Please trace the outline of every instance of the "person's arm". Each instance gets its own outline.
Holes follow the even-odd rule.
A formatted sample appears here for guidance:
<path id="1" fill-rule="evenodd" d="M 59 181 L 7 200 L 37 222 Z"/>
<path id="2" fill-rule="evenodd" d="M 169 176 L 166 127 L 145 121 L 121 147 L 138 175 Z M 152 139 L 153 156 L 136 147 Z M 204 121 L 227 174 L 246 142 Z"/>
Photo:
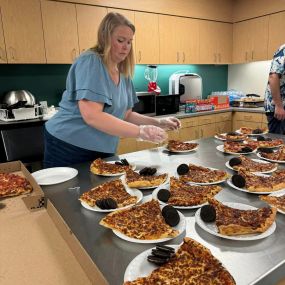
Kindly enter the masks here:
<path id="1" fill-rule="evenodd" d="M 131 137 L 154 142 L 160 142 L 164 141 L 168 137 L 164 130 L 155 126 L 147 125 L 139 126 L 123 120 L 117 118 L 107 113 L 103 112 L 103 103 L 99 103 L 86 100 L 79 100 L 79 109 L 83 119 L 88 125 L 108 134 L 115 136 L 126 137 Z"/>
<path id="2" fill-rule="evenodd" d="M 133 112 L 131 109 L 126 112 L 125 119 L 128 122 L 138 125 L 152 125 L 160 127 L 166 129 L 171 130 L 175 129 L 180 128 L 181 124 L 181 123 L 177 118 L 173 117 L 160 118 L 156 118 L 148 116 L 143 115 L 136 112 Z"/>
<path id="3" fill-rule="evenodd" d="M 280 91 L 280 79 L 279 74 L 275 73 L 271 73 L 269 76 L 269 83 L 272 96 L 275 105 L 275 109 L 274 116 L 279 120 L 284 120 L 285 118 L 285 112 L 281 96 Z"/>

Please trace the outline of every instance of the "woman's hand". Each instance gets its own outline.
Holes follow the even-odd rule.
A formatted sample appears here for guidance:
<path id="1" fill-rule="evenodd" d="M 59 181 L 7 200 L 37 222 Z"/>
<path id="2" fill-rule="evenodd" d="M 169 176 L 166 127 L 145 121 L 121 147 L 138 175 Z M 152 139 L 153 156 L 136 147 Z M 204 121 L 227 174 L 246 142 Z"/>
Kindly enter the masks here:
<path id="1" fill-rule="evenodd" d="M 180 120 L 174 117 L 169 117 L 165 118 L 160 118 L 159 121 L 159 127 L 160 127 L 167 130 L 172 130 L 179 129 L 181 127 L 181 123 Z"/>
<path id="2" fill-rule="evenodd" d="M 139 140 L 148 141 L 156 143 L 160 143 L 166 140 L 168 136 L 166 132 L 162 129 L 158 127 L 151 125 L 143 125 L 139 126 L 140 130 L 138 138 Z"/>

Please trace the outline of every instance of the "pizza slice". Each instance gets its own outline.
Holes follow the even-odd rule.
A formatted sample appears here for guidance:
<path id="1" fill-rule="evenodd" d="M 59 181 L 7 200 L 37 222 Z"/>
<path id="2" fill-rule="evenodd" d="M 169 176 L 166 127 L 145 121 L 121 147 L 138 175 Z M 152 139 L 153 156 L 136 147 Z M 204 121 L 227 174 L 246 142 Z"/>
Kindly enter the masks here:
<path id="1" fill-rule="evenodd" d="M 238 171 L 241 169 L 245 169 L 246 171 L 253 172 L 263 172 L 270 171 L 276 168 L 277 166 L 277 164 L 268 162 L 269 163 L 261 163 L 253 160 L 243 155 L 241 155 L 237 158 L 234 158 L 236 164 L 232 166 L 233 169 L 237 171 Z"/>
<path id="2" fill-rule="evenodd" d="M 273 175 L 271 176 L 267 175 L 265 176 L 252 173 L 243 169 L 239 169 L 241 170 L 237 173 L 240 175 L 245 179 L 245 189 L 252 192 L 271 192 L 279 190 L 285 188 L 285 181 L 284 176 L 280 175 Z"/>
<path id="3" fill-rule="evenodd" d="M 188 151 L 192 150 L 198 146 L 198 143 L 192 143 L 184 142 L 177 140 L 169 140 L 167 147 L 169 151 L 185 151 L 189 150 Z"/>
<path id="4" fill-rule="evenodd" d="M 226 180 L 228 177 L 228 175 L 226 171 L 213 169 L 201 166 L 198 166 L 193 164 L 189 164 L 189 170 L 186 174 L 180 175 L 180 180 L 184 182 L 205 183 L 213 183 Z"/>
<path id="5" fill-rule="evenodd" d="M 280 196 L 265 196 L 263 195 L 258 197 L 263 201 L 264 201 L 270 205 L 270 206 L 275 207 L 280 210 L 284 212 L 285 212 L 285 194 L 284 194 Z"/>
<path id="6" fill-rule="evenodd" d="M 265 152 L 261 151 L 260 150 L 260 155 L 265 158 L 276 161 L 285 161 L 285 145 L 282 146 L 277 150 L 270 153 Z"/>
<path id="7" fill-rule="evenodd" d="M 156 187 L 160 185 L 165 182 L 168 177 L 168 174 L 166 173 L 158 175 L 141 175 L 131 169 L 128 169 L 126 172 L 126 176 L 125 180 L 127 185 L 131 188 L 151 187 Z"/>
<path id="8" fill-rule="evenodd" d="M 21 176 L 17 174 L 9 173 L 0 173 L 0 198 L 2 198 L 16 196 L 29 193 L 33 191 L 32 185 L 30 183 L 26 178 Z"/>
<path id="9" fill-rule="evenodd" d="M 249 141 L 248 143 L 240 142 L 239 142 L 228 141 L 224 142 L 224 152 L 233 153 L 243 153 L 252 152 L 257 149 L 258 145 L 254 142 Z"/>
<path id="10" fill-rule="evenodd" d="M 111 213 L 106 216 L 100 221 L 100 225 L 104 226 L 113 230 L 116 230 L 129 237 L 142 240 L 152 240 L 166 238 L 175 237 L 180 233 L 168 225 L 163 218 L 159 204 L 158 200 L 152 200 L 140 205 L 136 205 L 130 208 L 115 211 Z"/>
<path id="11" fill-rule="evenodd" d="M 246 139 L 247 137 L 248 136 L 244 134 L 240 134 L 235 132 L 231 132 L 229 133 L 221 134 L 217 133 L 216 136 L 222 140 L 233 141 L 242 141 Z"/>
<path id="12" fill-rule="evenodd" d="M 262 134 L 268 132 L 268 129 L 266 127 L 260 128 L 255 128 L 245 127 L 241 127 L 240 130 L 241 133 L 244 134 L 251 134 L 249 135 L 257 134 L 255 135 L 259 134 Z"/>
<path id="13" fill-rule="evenodd" d="M 230 207 L 223 204 L 217 200 L 213 199 L 209 199 L 209 204 L 215 208 L 216 214 L 216 224 L 219 233 L 225 235 L 229 236 L 249 234 L 260 233 L 264 232 L 274 223 L 276 215 L 276 208 L 271 208 L 265 207 L 254 210 L 242 210 Z"/>
<path id="14" fill-rule="evenodd" d="M 97 201 L 104 199 L 111 198 L 116 201 L 118 208 L 125 207 L 125 206 L 135 204 L 137 201 L 137 197 L 131 195 L 126 191 L 124 186 L 121 180 L 117 178 L 117 180 L 107 182 L 100 185 L 94 188 L 89 191 L 84 193 L 80 196 L 79 200 L 86 203 L 93 208 L 96 204 L 96 200 Z"/>
<path id="15" fill-rule="evenodd" d="M 219 186 L 213 185 L 190 185 L 187 183 L 183 182 L 178 179 L 174 177 L 170 177 L 170 196 L 167 202 L 169 205 L 176 206 L 193 206 L 202 204 L 207 203 L 208 199 L 214 196 L 219 193 L 223 189 Z"/>
<path id="16" fill-rule="evenodd" d="M 140 277 L 133 281 L 128 281 L 123 284 L 126 285 L 150 285 L 159 284 L 163 285 L 174 284 L 184 284 L 199 285 L 203 284 L 228 285 L 232 285 L 236 284 L 234 279 L 222 264 L 212 255 L 211 251 L 200 243 L 190 238 L 185 237 L 182 244 L 168 262 L 162 265 L 151 272 L 149 276 L 145 277 Z"/>
<path id="17" fill-rule="evenodd" d="M 100 158 L 98 158 L 91 163 L 90 170 L 93 173 L 97 175 L 104 175 L 121 174 L 127 172 L 125 171 L 131 168 L 131 166 L 129 165 L 118 165 L 114 163 L 110 163 L 105 161 Z"/>

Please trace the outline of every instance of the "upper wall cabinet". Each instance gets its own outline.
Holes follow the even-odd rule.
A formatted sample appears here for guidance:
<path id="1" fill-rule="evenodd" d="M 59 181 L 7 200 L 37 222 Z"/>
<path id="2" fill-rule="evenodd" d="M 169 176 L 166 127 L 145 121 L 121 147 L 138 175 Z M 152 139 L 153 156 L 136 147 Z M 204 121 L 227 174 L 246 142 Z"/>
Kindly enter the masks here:
<path id="1" fill-rule="evenodd" d="M 4 34 L 6 45 L 8 63 L 46 63 L 42 26 L 40 2 L 39 0 L 1 0 L 0 4 L 1 8 Z"/>
<path id="2" fill-rule="evenodd" d="M 186 18 L 177 17 L 173 16 L 159 15 L 159 30 L 160 52 L 160 64 L 182 64 L 197 63 L 199 60 L 199 30 L 198 21 Z"/>
<path id="3" fill-rule="evenodd" d="M 268 50 L 268 59 L 272 59 L 274 53 L 281 45 L 285 43 L 285 38 L 284 34 L 285 28 L 285 12 L 281 12 L 279 13 L 273 14 L 269 16 L 269 29 Z"/>
<path id="4" fill-rule="evenodd" d="M 4 38 L 4 34 L 2 20 L 2 15 L 0 12 L 0 64 L 3 63 L 7 63 L 7 58 L 5 42 Z"/>
<path id="5" fill-rule="evenodd" d="M 139 12 L 135 12 L 135 17 L 136 35 L 135 39 L 136 51 L 136 64 L 159 64 L 159 42 L 158 19 L 158 15 L 156 14 L 147 13 Z"/>
<path id="6" fill-rule="evenodd" d="M 261 17 L 234 24 L 233 33 L 233 62 L 238 63 L 256 61 L 267 60 L 268 34 L 269 16 Z"/>
<path id="7" fill-rule="evenodd" d="M 46 1 L 42 0 L 41 4 L 42 8 L 42 13 L 44 36 L 46 52 L 47 62 L 50 63 L 72 63 L 75 58 L 79 55 L 78 38 L 77 28 L 76 13 L 76 9 L 75 4 L 62 3 L 60 2 Z"/>
<path id="8" fill-rule="evenodd" d="M 200 38 L 200 58 L 199 62 L 203 64 L 227 64 L 232 62 L 232 24 L 216 22 L 209 21 L 205 21 L 201 20 L 199 24 Z"/>
<path id="9" fill-rule="evenodd" d="M 99 25 L 102 20 L 107 13 L 107 9 L 106 8 L 84 5 L 76 5 L 77 19 L 78 29 L 79 45 L 80 53 L 81 53 L 95 45 L 97 41 L 97 31 L 99 27 Z"/>

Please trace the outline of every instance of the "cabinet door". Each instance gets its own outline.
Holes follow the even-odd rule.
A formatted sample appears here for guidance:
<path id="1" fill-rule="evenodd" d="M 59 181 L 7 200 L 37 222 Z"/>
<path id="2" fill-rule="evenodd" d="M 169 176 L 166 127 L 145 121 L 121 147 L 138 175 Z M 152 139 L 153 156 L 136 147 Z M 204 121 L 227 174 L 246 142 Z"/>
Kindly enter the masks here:
<path id="1" fill-rule="evenodd" d="M 78 39 L 76 16 L 76 11 L 75 4 L 61 3 L 63 2 L 44 1 L 42 0 L 42 12 L 44 35 L 46 50 L 47 63 L 72 63 L 79 54 Z"/>
<path id="2" fill-rule="evenodd" d="M 233 24 L 233 63 L 241 63 L 249 61 L 249 51 L 251 48 L 250 42 L 251 40 L 247 21 L 243 21 L 243 22 Z"/>
<path id="3" fill-rule="evenodd" d="M 158 15 L 156 14 L 147 13 L 139 12 L 135 12 L 135 17 L 136 35 L 135 39 L 136 49 L 136 64 L 155 64 L 159 63 L 159 44 L 158 21 Z"/>
<path id="4" fill-rule="evenodd" d="M 269 16 L 264 16 L 266 17 L 262 17 L 250 20 L 250 30 L 250 34 L 252 41 L 251 57 L 251 61 L 258 61 L 265 60 L 267 59 L 268 49 L 268 34 L 269 20 Z"/>
<path id="5" fill-rule="evenodd" d="M 176 64 L 181 63 L 182 58 L 180 59 L 177 34 L 180 31 L 177 31 L 176 27 L 177 17 L 173 16 L 159 15 L 159 45 L 160 47 L 159 52 L 160 60 L 160 64 Z"/>
<path id="6" fill-rule="evenodd" d="M 107 13 L 107 9 L 106 8 L 84 5 L 76 5 L 77 19 L 78 31 L 79 43 L 79 47 L 80 53 L 84 52 L 86 50 L 92 47 L 94 47 L 97 42 L 97 33 L 99 26 L 99 25 L 104 17 Z"/>
<path id="7" fill-rule="evenodd" d="M 227 64 L 232 62 L 232 52 L 233 42 L 232 44 L 233 38 L 233 29 L 232 24 L 222 23 L 217 23 L 212 23 L 215 25 L 216 29 L 216 41 L 217 47 L 216 51 L 217 55 L 217 60 L 219 64 Z"/>
<path id="8" fill-rule="evenodd" d="M 7 63 L 7 59 L 6 48 L 5 43 L 4 36 L 2 17 L 2 13 L 0 13 L 0 64 L 3 63 Z"/>
<path id="9" fill-rule="evenodd" d="M 180 63 L 184 64 L 195 63 L 199 63 L 199 21 L 197 20 L 177 17 L 177 25 L 176 23 L 177 30 L 175 31 L 178 36 L 179 51 L 179 55 Z M 168 40 L 171 41 L 171 38 Z"/>
<path id="10" fill-rule="evenodd" d="M 213 137 L 216 133 L 216 127 L 215 123 L 213 123 L 211 124 L 203 125 L 199 126 L 199 138 L 204 138 Z"/>
<path id="11" fill-rule="evenodd" d="M 223 122 L 217 122 L 216 125 L 216 133 L 220 133 L 218 134 L 230 132 L 232 129 L 232 122 L 230 121 L 225 121 Z"/>
<path id="12" fill-rule="evenodd" d="M 269 16 L 269 29 L 268 50 L 268 54 L 267 58 L 271 60 L 273 57 L 274 52 L 283 44 L 284 44 L 285 40 L 284 36 L 280 36 L 281 31 L 285 31 L 285 12 L 281 12 L 279 13 L 273 14 Z"/>
<path id="13" fill-rule="evenodd" d="M 183 141 L 189 141 L 199 139 L 199 130 L 197 126 L 193 127 L 189 127 L 180 129 L 179 136 L 180 140 Z"/>
<path id="14" fill-rule="evenodd" d="M 8 63 L 46 63 L 43 34 L 42 25 L 40 2 L 39 0 L 25 0 L 27 1 L 19 0 L 2 0 L 1 3 L 2 20 L 3 22 L 4 36 L 6 44 Z"/>

